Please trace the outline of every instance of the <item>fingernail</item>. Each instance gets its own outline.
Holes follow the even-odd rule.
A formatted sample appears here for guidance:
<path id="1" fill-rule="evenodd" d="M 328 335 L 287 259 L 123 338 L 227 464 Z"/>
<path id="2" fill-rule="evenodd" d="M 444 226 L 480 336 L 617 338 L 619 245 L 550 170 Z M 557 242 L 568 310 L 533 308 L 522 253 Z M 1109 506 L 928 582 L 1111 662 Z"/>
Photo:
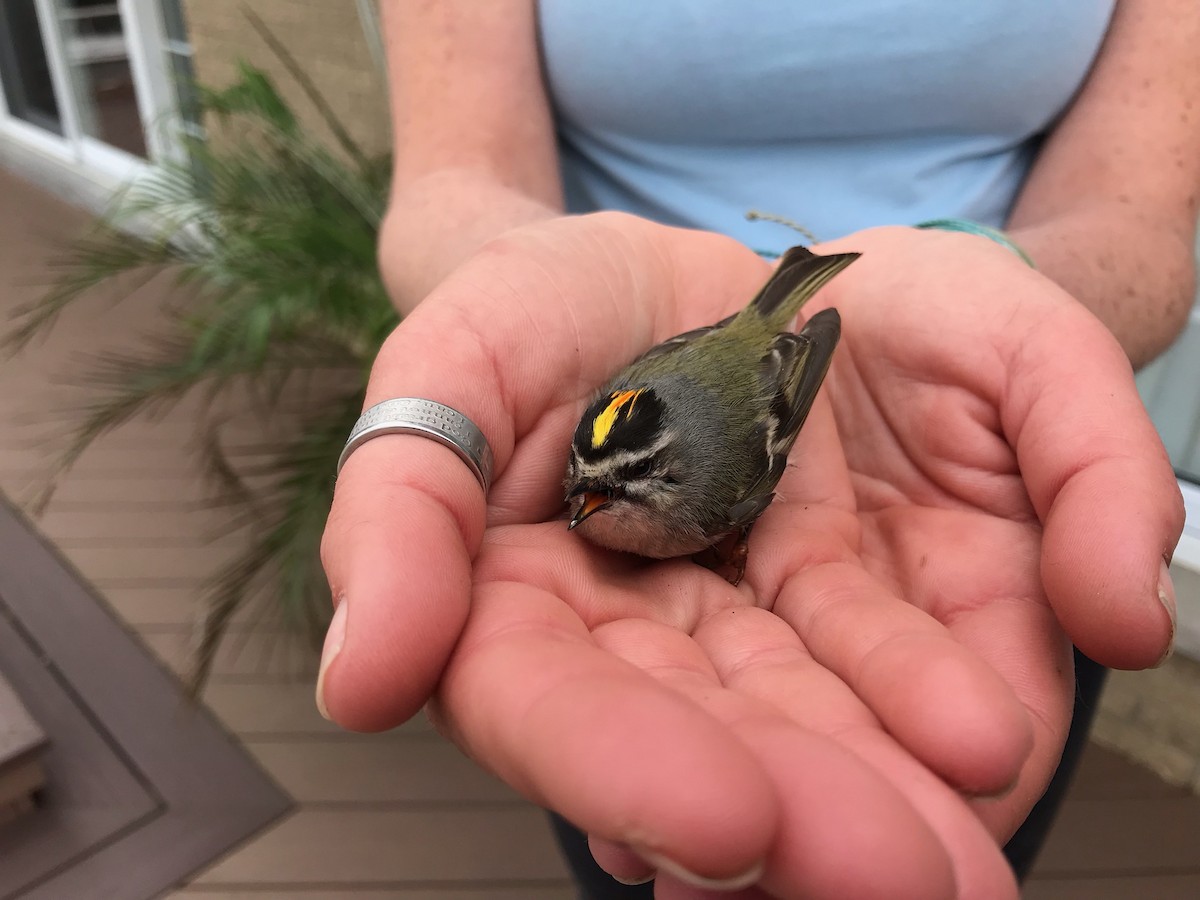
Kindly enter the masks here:
<path id="1" fill-rule="evenodd" d="M 324 701 L 324 680 L 328 668 L 341 650 L 344 642 L 348 604 L 344 598 L 338 604 L 330 623 L 324 643 L 315 692 L 315 698 L 317 709 L 326 720 L 331 719 Z"/>
<path id="2" fill-rule="evenodd" d="M 1167 562 L 1163 561 L 1160 565 L 1160 571 L 1157 589 L 1158 599 L 1167 612 L 1171 622 L 1171 631 L 1169 644 L 1164 654 L 1156 664 L 1156 667 L 1163 665 L 1173 654 L 1175 633 L 1177 624 L 1177 603 L 1173 583 Z"/>
<path id="3" fill-rule="evenodd" d="M 649 875 L 639 879 L 632 878 L 628 879 L 614 875 L 610 875 L 613 879 L 624 885 L 631 886 L 636 886 L 649 883 L 654 881 L 657 873 L 652 871 Z"/>
<path id="4" fill-rule="evenodd" d="M 660 872 L 666 873 L 690 886 L 701 889 L 717 891 L 735 891 L 747 888 L 758 882 L 763 874 L 764 866 L 762 862 L 757 863 L 750 869 L 740 875 L 724 879 L 714 879 L 698 875 L 688 870 L 669 858 L 660 855 L 654 851 L 636 846 L 635 852 Z"/>
<path id="5" fill-rule="evenodd" d="M 1003 787 L 996 791 L 988 792 L 974 792 L 960 789 L 964 796 L 983 801 L 996 801 L 1004 799 L 1012 793 L 1020 783 L 1020 774 Z"/>

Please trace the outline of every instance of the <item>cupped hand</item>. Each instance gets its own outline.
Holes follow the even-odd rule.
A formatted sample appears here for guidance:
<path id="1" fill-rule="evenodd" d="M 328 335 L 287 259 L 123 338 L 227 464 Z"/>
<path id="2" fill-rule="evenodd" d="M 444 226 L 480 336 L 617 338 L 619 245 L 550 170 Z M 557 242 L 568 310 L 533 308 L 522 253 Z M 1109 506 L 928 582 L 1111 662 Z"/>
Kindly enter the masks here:
<path id="1" fill-rule="evenodd" d="M 839 306 L 846 336 L 828 385 L 862 527 L 863 565 L 892 590 L 946 626 L 954 637 L 999 673 L 1018 695 L 1034 729 L 1034 751 L 1011 792 L 1002 797 L 972 804 L 997 837 L 1007 837 L 1038 798 L 1057 760 L 1072 701 L 1071 662 L 1056 625 L 1093 660 L 1118 668 L 1142 668 L 1158 664 L 1173 645 L 1175 619 L 1174 595 L 1166 565 L 1183 526 L 1182 502 L 1168 458 L 1136 393 L 1130 366 L 1116 341 L 1089 312 L 1002 247 L 973 236 L 879 228 L 827 246 L 829 252 L 853 243 L 869 262 L 830 286 L 820 302 Z"/>
<path id="2" fill-rule="evenodd" d="M 500 472 L 486 510 L 470 472 L 448 451 L 420 438 L 387 436 L 364 444 L 342 470 L 324 553 L 339 610 L 321 686 L 328 713 L 350 728 L 388 728 L 413 714 L 435 691 L 438 724 L 481 764 L 590 831 L 601 864 L 628 879 L 659 869 L 659 894 L 686 897 L 697 879 L 739 880 L 776 896 L 1013 896 L 1014 888 L 996 846 L 1028 811 L 1054 768 L 1070 712 L 1070 659 L 1055 614 L 1101 662 L 1150 664 L 1169 642 L 1169 620 L 1157 602 L 1158 563 L 1179 530 L 1173 478 L 1132 388 L 1128 367 L 1101 327 L 1045 281 L 978 239 L 897 229 L 863 233 L 834 246 L 866 254 L 812 303 L 842 310 L 845 342 L 774 503 L 753 532 L 747 578 L 737 590 L 687 560 L 652 562 L 596 550 L 556 521 L 569 436 L 592 390 L 645 346 L 743 306 L 767 274 L 766 265 L 731 241 L 612 215 L 562 220 L 514 233 L 490 246 L 439 288 L 396 332 L 377 362 L 367 403 L 407 394 L 441 400 L 470 416 L 491 439 Z"/>

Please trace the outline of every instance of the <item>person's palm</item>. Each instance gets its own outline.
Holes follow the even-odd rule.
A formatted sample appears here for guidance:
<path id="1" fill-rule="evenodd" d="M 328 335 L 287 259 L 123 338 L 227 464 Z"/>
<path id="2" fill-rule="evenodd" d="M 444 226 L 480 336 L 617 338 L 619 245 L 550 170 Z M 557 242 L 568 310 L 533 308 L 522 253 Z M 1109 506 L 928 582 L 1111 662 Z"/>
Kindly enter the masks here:
<path id="1" fill-rule="evenodd" d="M 707 875 L 730 875 L 765 857 L 761 887 L 782 896 L 945 896 L 1006 896 L 1014 890 L 995 846 L 1025 815 L 1052 771 L 1070 713 L 1069 653 L 1041 584 L 1069 611 L 1095 583 L 1119 609 L 1128 655 L 1116 659 L 1112 626 L 1088 622 L 1075 637 L 1124 664 L 1146 664 L 1163 648 L 1164 626 L 1150 610 L 1157 563 L 1176 526 L 1169 475 L 1142 415 L 1123 394 L 1113 415 L 1132 415 L 1124 462 L 1135 457 L 1143 484 L 1116 487 L 1121 511 L 1133 501 L 1143 530 L 1121 559 L 1104 559 L 1064 534 L 1042 554 L 1040 517 L 1115 448 L 1092 445 L 1102 422 L 1037 422 L 1037 415 L 1072 411 L 1053 394 L 1103 392 L 1077 407 L 1090 415 L 1107 400 L 1115 351 L 1098 325 L 1035 275 L 1017 270 L 983 242 L 896 230 L 863 233 L 842 244 L 865 255 L 812 303 L 841 309 L 844 335 L 827 387 L 796 447 L 776 500 L 752 532 L 747 580 L 737 589 L 686 559 L 654 562 L 595 549 L 558 521 L 566 447 L 581 410 L 602 380 L 650 344 L 744 305 L 767 268 L 730 241 L 604 215 L 531 230 L 492 247 L 450 281 L 401 328 L 377 365 L 371 401 L 405 393 L 442 399 L 476 419 L 492 439 L 501 463 L 482 536 L 469 472 L 435 446 L 410 439 L 371 442 L 347 464 L 327 542 L 331 581 L 355 608 L 344 652 L 326 674 L 325 699 L 338 720 L 357 728 L 393 725 L 423 702 L 438 678 L 436 718 L 466 751 L 530 796 L 591 831 L 596 854 L 611 871 L 633 878 L 661 857 Z M 1013 375 L 1018 366 L 1048 365 L 1036 346 L 1040 326 L 1057 345 L 1080 342 L 1059 370 Z M 658 880 L 660 894 L 682 890 L 667 862 Z M 1104 534 L 1104 505 L 1088 495 L 1091 525 Z M 465 630 L 468 564 L 480 539 Z M 1113 593 L 1143 579 L 1145 598 Z"/>

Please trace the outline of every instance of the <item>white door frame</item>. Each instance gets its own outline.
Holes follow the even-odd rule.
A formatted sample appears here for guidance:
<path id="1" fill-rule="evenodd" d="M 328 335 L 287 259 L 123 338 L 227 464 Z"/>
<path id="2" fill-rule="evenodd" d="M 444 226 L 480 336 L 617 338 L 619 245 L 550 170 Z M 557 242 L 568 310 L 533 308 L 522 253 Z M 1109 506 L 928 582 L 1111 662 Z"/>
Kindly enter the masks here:
<path id="1" fill-rule="evenodd" d="M 145 172 L 149 162 L 84 133 L 64 41 L 56 0 L 34 0 L 63 132 L 60 136 L 10 115 L 0 90 L 0 137 L 21 144 L 20 149 L 67 168 L 91 182 L 114 189 Z M 117 0 L 136 97 L 150 162 L 172 156 L 175 94 L 162 49 L 165 39 L 161 12 L 157 0 Z"/>

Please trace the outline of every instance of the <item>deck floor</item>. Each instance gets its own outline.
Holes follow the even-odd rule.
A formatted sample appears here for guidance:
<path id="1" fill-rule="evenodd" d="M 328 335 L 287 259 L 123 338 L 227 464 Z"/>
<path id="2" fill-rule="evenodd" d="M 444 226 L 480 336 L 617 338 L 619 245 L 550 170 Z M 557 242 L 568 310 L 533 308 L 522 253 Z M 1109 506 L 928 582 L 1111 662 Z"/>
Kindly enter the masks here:
<path id="1" fill-rule="evenodd" d="M 414 900 L 565 900 L 574 896 L 542 813 L 469 763 L 421 721 L 377 737 L 345 734 L 319 717 L 312 701 L 313 654 L 245 618 L 237 639 L 221 653 L 204 701 L 296 802 L 295 812 L 208 868 L 171 896 L 176 900 L 399 898 Z M 190 456 L 188 410 L 183 406 L 155 423 L 135 422 L 103 438 L 65 480 L 39 526 L 165 664 L 179 672 L 186 663 L 196 617 L 195 592 L 212 567 L 238 548 L 220 513 L 208 509 Z M 1200 800 L 1093 746 L 1024 894 L 1032 900 L 1200 897 Z M 63 432 L 64 414 L 80 396 L 69 382 L 81 353 L 118 345 L 154 325 L 157 316 L 153 286 L 116 308 L 100 302 L 72 312 L 37 350 L 0 365 L 0 488 L 18 503 L 28 498 Z M 31 299 L 51 277 L 46 262 L 56 246 L 82 228 L 85 215 L 0 171 L 0 317 Z M 261 438 L 253 421 L 245 422 L 247 441 Z"/>

